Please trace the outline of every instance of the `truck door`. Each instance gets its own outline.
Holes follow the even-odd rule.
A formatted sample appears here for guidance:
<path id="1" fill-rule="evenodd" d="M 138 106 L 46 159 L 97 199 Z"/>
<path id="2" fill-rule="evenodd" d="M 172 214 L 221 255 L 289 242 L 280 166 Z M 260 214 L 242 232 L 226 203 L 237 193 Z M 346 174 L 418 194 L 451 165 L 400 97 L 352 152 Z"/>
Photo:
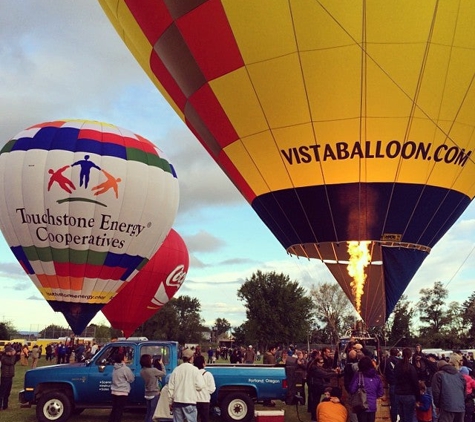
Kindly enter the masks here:
<path id="1" fill-rule="evenodd" d="M 135 372 L 134 354 L 135 348 L 128 345 L 122 345 L 119 343 L 111 343 L 102 350 L 97 358 L 90 365 L 87 385 L 88 391 L 88 403 L 112 403 L 111 390 L 112 373 L 114 366 L 114 355 L 120 352 L 125 354 L 127 364 L 137 378 L 141 376 Z"/>

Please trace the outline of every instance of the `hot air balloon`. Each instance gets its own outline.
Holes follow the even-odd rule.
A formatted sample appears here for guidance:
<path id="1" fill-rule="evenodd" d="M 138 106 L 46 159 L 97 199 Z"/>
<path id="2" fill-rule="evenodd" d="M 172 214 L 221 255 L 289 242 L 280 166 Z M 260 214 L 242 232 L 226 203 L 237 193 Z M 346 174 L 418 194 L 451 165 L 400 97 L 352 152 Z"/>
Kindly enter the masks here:
<path id="1" fill-rule="evenodd" d="M 179 191 L 175 170 L 163 152 L 146 139 L 127 130 L 102 122 L 77 120 L 62 120 L 38 124 L 24 130 L 7 142 L 0 152 L 0 228 L 13 253 L 41 293 L 55 311 L 62 312 L 75 333 L 80 334 L 94 316 L 114 295 L 121 286 L 132 279 L 159 247 L 169 232 L 177 212 Z"/>
<path id="2" fill-rule="evenodd" d="M 171 229 L 168 235 L 156 253 L 131 281 L 125 285 L 109 303 L 103 308 L 102 312 L 114 328 L 121 329 L 126 337 L 130 336 L 141 324 L 153 316 L 166 303 L 174 296 L 184 282 L 189 267 L 189 257 L 186 245 L 181 237 L 175 230 Z"/>
<path id="3" fill-rule="evenodd" d="M 122 0 L 99 0 L 105 12 L 146 73 L 284 247 L 292 255 L 324 261 L 368 326 L 382 326 L 424 259 L 474 198 L 475 167 L 473 162 L 475 109 L 475 9 L 469 0 L 414 2 L 410 0 L 394 0 L 382 2 L 314 0 L 213 0 L 193 2 Z"/>

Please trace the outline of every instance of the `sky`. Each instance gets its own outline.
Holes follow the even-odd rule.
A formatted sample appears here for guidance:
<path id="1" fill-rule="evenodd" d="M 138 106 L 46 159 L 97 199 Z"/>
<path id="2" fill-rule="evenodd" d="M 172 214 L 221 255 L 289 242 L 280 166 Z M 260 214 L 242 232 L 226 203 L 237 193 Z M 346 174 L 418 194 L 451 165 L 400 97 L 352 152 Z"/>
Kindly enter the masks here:
<path id="1" fill-rule="evenodd" d="M 217 318 L 225 318 L 234 326 L 239 326 L 245 319 L 244 303 L 238 300 L 237 291 L 244 281 L 257 271 L 284 273 L 307 289 L 317 283 L 334 281 L 323 263 L 289 256 L 233 185 L 163 98 L 137 63 L 111 25 L 95 0 L 24 0 L 20 1 L 0 0 L 0 141 L 2 145 L 25 128 L 40 122 L 74 118 L 104 121 L 130 130 L 147 138 L 164 151 L 176 168 L 180 186 L 180 207 L 173 227 L 184 239 L 190 254 L 190 266 L 186 280 L 176 296 L 186 295 L 199 299 L 206 326 L 211 327 Z M 475 209 L 472 203 L 461 218 L 434 248 L 406 290 L 409 300 L 417 302 L 421 288 L 431 288 L 435 281 L 441 281 L 449 290 L 449 301 L 463 302 L 474 290 Z M 10 322 L 20 331 L 38 331 L 51 324 L 67 326 L 65 318 L 51 309 L 17 262 L 5 241 L 0 238 L 0 321 Z M 91 322 L 109 324 L 100 312 Z"/>

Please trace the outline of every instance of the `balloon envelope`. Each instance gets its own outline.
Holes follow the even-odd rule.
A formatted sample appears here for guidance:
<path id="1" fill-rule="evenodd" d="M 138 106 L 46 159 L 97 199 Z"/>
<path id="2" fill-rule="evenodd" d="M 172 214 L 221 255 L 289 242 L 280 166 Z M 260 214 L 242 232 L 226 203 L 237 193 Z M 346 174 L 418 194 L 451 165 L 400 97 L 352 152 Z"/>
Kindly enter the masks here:
<path id="1" fill-rule="evenodd" d="M 123 284 L 132 279 L 138 271 L 156 251 L 168 233 L 176 215 L 178 204 L 178 183 L 174 169 L 162 152 L 145 138 L 121 128 L 101 122 L 77 120 L 63 120 L 35 125 L 21 132 L 7 143 L 0 152 L 0 228 L 14 255 L 53 309 L 63 313 L 74 332 L 80 334 L 92 318 Z"/>
<path id="2" fill-rule="evenodd" d="M 351 300 L 356 301 L 347 270 L 348 256 L 347 241 L 368 241 L 371 254 L 360 312 L 369 326 L 383 324 L 426 256 L 474 198 L 475 167 L 473 162 L 475 109 L 475 9 L 469 0 L 442 2 L 401 0 L 378 2 L 294 0 L 215 0 L 192 2 L 121 0 L 100 0 L 103 9 L 147 74 L 289 253 L 324 261 Z"/>
<path id="3" fill-rule="evenodd" d="M 181 237 L 175 230 L 171 229 L 162 245 L 150 260 L 130 282 L 126 284 L 108 304 L 101 310 L 114 328 L 122 329 L 125 337 L 129 337 L 141 324 L 150 318 L 166 303 L 174 296 L 184 282 L 189 266 L 189 255 L 186 245 Z"/>

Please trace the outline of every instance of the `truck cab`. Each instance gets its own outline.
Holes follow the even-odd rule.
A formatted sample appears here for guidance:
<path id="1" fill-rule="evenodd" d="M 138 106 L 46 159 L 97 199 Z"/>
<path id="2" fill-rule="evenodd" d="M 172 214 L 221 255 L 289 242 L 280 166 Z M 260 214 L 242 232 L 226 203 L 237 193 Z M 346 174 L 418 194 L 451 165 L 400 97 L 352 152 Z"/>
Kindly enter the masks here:
<path id="1" fill-rule="evenodd" d="M 113 369 L 114 368 L 113 357 L 117 352 L 123 352 L 126 357 L 126 362 L 133 372 L 136 378 L 128 398 L 128 408 L 145 406 L 144 391 L 144 383 L 140 376 L 140 357 L 144 354 L 149 354 L 156 359 L 160 355 L 168 374 L 176 367 L 177 357 L 177 343 L 154 341 L 144 342 L 118 341 L 106 344 L 91 360 L 81 363 L 46 366 L 27 371 L 25 375 L 24 389 L 20 393 L 20 401 L 25 408 L 36 404 L 36 414 L 39 422 L 65 422 L 74 411 L 78 412 L 86 408 L 107 408 L 111 406 L 112 400 L 110 389 Z"/>

